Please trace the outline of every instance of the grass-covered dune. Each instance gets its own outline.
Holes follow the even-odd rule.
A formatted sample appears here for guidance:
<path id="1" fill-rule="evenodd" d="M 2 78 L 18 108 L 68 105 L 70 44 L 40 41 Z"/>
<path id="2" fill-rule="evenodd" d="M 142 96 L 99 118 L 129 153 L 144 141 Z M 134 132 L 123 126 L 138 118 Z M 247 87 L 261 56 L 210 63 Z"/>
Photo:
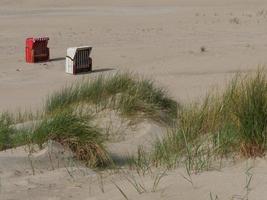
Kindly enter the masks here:
<path id="1" fill-rule="evenodd" d="M 118 73 L 113 75 L 101 75 L 93 79 L 87 79 L 76 83 L 50 95 L 46 101 L 43 110 L 37 112 L 37 114 L 33 113 L 20 113 L 13 115 L 6 113 L 2 114 L 0 118 L 0 150 L 27 144 L 38 144 L 41 148 L 44 143 L 50 140 L 54 140 L 71 149 L 75 154 L 77 158 L 86 162 L 89 166 L 94 167 L 104 166 L 112 162 L 105 148 L 105 143 L 107 139 L 100 128 L 92 124 L 95 113 L 105 110 L 112 111 L 116 111 L 123 118 L 127 118 L 134 121 L 138 121 L 144 119 L 150 119 L 165 126 L 173 123 L 177 116 L 177 103 L 169 97 L 166 91 L 155 86 L 153 82 L 129 73 Z M 19 128 L 15 125 L 19 122 L 23 124 L 28 121 L 33 122 L 31 126 Z"/>
<path id="2" fill-rule="evenodd" d="M 176 117 L 177 113 L 177 103 L 168 96 L 166 91 L 161 88 L 156 87 L 152 81 L 138 77 L 139 76 L 128 73 L 121 74 L 117 74 L 108 76 L 99 75 L 95 80 L 88 79 L 75 84 L 51 95 L 48 99 L 45 106 L 45 112 L 49 114 L 53 112 L 71 107 L 87 105 L 92 105 L 97 109 L 110 109 L 119 111 L 123 115 L 129 117 L 139 117 L 141 116 L 155 120 L 168 123 Z"/>
<path id="3" fill-rule="evenodd" d="M 267 149 L 267 79 L 265 71 L 259 70 L 258 72 L 244 75 L 238 74 L 235 77 L 228 85 L 224 91 L 220 93 L 213 93 L 207 96 L 202 103 L 184 104 L 178 111 L 177 124 L 175 128 L 162 140 L 157 141 L 154 147 L 154 151 L 150 157 L 157 166 L 163 164 L 172 167 L 178 164 L 182 157 L 185 162 L 190 168 L 203 169 L 211 167 L 213 161 L 231 156 L 248 157 L 264 156 Z"/>
<path id="4" fill-rule="evenodd" d="M 154 143 L 152 152 L 144 152 L 141 147 L 138 156 L 128 161 L 139 166 L 147 165 L 175 167 L 181 163 L 185 163 L 189 170 L 195 170 L 208 169 L 213 161 L 232 156 L 239 156 L 249 157 L 264 156 L 267 149 L 267 78 L 264 69 L 257 72 L 245 75 L 237 74 L 222 93 L 213 93 L 209 95 L 200 103 L 179 104 L 172 99 L 164 89 L 155 86 L 152 81 L 127 73 L 122 73 L 106 76 L 101 75 L 93 79 L 83 80 L 54 93 L 47 98 L 43 109 L 37 113 L 13 114 L 3 113 L 0 117 L 0 151 L 26 144 L 37 144 L 41 149 L 43 144 L 50 140 L 56 141 L 72 150 L 78 159 L 85 161 L 90 167 L 101 167 L 113 162 L 104 146 L 108 142 L 101 128 L 94 126 L 92 122 L 95 113 L 104 110 L 114 110 L 119 113 L 121 117 L 133 120 L 149 119 L 169 128 L 170 132 Z M 18 128 L 16 124 L 31 121 L 35 125 Z"/>

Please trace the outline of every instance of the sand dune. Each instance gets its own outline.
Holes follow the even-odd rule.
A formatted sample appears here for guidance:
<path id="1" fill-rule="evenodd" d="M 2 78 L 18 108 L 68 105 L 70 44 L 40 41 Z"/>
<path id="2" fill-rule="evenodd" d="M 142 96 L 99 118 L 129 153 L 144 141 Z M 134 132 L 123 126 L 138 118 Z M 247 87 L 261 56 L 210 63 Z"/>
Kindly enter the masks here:
<path id="1" fill-rule="evenodd" d="M 47 95 L 77 80 L 85 78 L 92 78 L 101 73 L 113 73 L 117 71 L 129 71 L 141 74 L 156 81 L 156 84 L 163 85 L 177 101 L 187 102 L 200 100 L 209 90 L 224 88 L 225 84 L 235 73 L 255 71 L 259 66 L 267 63 L 267 0 L 94 0 L 90 1 L 80 0 L 48 0 L 44 1 L 30 0 L 0 0 L 0 111 L 23 109 L 35 110 L 41 107 Z M 266 159 L 249 160 L 231 164 L 219 171 L 211 171 L 193 175 L 189 177 L 184 169 L 178 169 L 168 172 L 163 178 L 154 192 L 153 187 L 156 175 L 164 172 L 156 171 L 142 178 L 133 172 L 128 172 L 124 174 L 96 173 L 74 160 L 70 152 L 57 144 L 52 144 L 53 153 L 47 148 L 29 155 L 26 147 L 0 152 L 0 200 L 39 199 L 50 200 L 73 199 L 77 200 L 126 199 L 118 189 L 119 186 L 129 199 L 186 199 L 190 200 L 224 199 L 248 199 L 262 200 L 266 199 L 267 164 Z M 109 150 L 115 154 L 135 152 L 139 144 L 147 144 L 153 137 L 166 133 L 156 124 L 145 122 L 134 130 L 128 131 L 128 135 L 122 140 L 108 144 Z M 93 73 L 76 76 L 67 75 L 64 71 L 64 61 L 67 46 L 93 45 Z M 26 64 L 24 60 L 24 38 L 33 36 L 50 36 L 51 62 L 36 64 Z M 131 173 L 144 186 L 145 190 L 141 195 L 125 178 L 126 174 L 131 177 Z M 251 176 L 253 181 L 245 188 Z"/>
<path id="2" fill-rule="evenodd" d="M 126 171 L 123 173 L 113 175 L 108 172 L 102 172 L 96 173 L 89 169 L 84 167 L 73 160 L 63 159 L 58 166 L 59 158 L 55 158 L 53 152 L 51 161 L 47 153 L 50 149 L 46 148 L 31 157 L 35 171 L 34 176 L 28 156 L 28 152 L 23 148 L 19 148 L 15 150 L 10 150 L 0 153 L 0 163 L 1 191 L 0 196 L 2 200 L 13 199 L 75 199 L 79 200 L 98 199 L 125 199 L 116 186 L 116 185 L 126 194 L 129 199 L 192 199 L 197 199 L 204 200 L 213 198 L 224 199 L 251 199 L 264 200 L 267 194 L 265 189 L 267 176 L 265 172 L 267 165 L 266 160 L 262 159 L 243 161 L 217 171 L 210 171 L 199 174 L 188 176 L 185 169 L 178 169 L 166 172 L 155 189 L 153 187 L 157 175 L 165 172 L 159 169 L 153 171 L 153 174 L 144 176 L 139 175 L 132 171 Z M 144 187 L 144 190 L 140 195 L 135 188 L 125 177 L 131 178 L 133 175 L 136 181 Z M 64 151 L 54 144 L 52 147 Z M 251 182 L 248 185 L 250 178 Z"/>

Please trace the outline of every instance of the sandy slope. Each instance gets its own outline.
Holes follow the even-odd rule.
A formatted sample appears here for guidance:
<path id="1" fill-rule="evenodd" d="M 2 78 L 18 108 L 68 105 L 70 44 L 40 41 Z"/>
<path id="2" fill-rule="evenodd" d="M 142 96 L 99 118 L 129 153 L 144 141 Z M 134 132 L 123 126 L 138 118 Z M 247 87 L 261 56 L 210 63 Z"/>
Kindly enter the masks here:
<path id="1" fill-rule="evenodd" d="M 74 2 L 62 0 L 53 1 L 17 0 L 11 1 L 1 0 L 0 15 L 0 92 L 1 96 L 0 110 L 30 107 L 35 108 L 41 105 L 47 94 L 82 76 L 71 76 L 64 73 L 64 58 L 67 46 L 92 45 L 93 49 L 94 68 L 106 73 L 108 69 L 117 70 L 128 70 L 141 73 L 153 78 L 159 83 L 167 88 L 177 100 L 186 100 L 199 97 L 204 94 L 207 90 L 223 83 L 237 71 L 244 71 L 255 70 L 258 64 L 266 64 L 267 36 L 267 13 L 267 2 L 263 0 L 224 0 L 220 1 L 204 0 L 163 0 L 139 0 L 85 1 L 79 0 Z M 25 37 L 31 36 L 48 35 L 51 39 L 49 44 L 53 61 L 49 63 L 31 65 L 24 62 L 24 43 Z M 199 51 L 203 45 L 206 49 L 205 54 Z M 99 73 L 89 74 L 85 76 L 91 77 Z"/>
<path id="2" fill-rule="evenodd" d="M 185 170 L 179 169 L 172 171 L 168 171 L 160 180 L 159 184 L 155 187 L 153 187 L 157 176 L 165 172 L 161 170 L 153 170 L 153 174 L 148 174 L 144 176 L 138 175 L 133 171 L 126 171 L 114 174 L 107 172 L 96 173 L 91 170 L 86 168 L 74 161 L 69 153 L 62 154 L 65 150 L 59 146 L 54 144 L 50 148 L 46 148 L 40 152 L 34 153 L 29 160 L 27 151 L 23 148 L 19 148 L 14 150 L 9 150 L 5 152 L 0 152 L 0 200 L 18 200 L 22 199 L 29 200 L 33 200 L 37 199 L 44 200 L 61 200 L 65 199 L 86 200 L 103 200 L 107 199 L 114 200 L 125 199 L 117 187 L 121 189 L 128 199 L 141 199 L 145 200 L 158 199 L 166 199 L 170 200 L 183 199 L 193 200 L 197 199 L 202 200 L 213 199 L 217 196 L 219 200 L 239 199 L 262 200 L 266 199 L 267 176 L 266 171 L 267 165 L 267 161 L 263 159 L 244 161 L 217 171 L 215 170 L 198 174 L 194 174 L 189 177 Z M 134 180 L 144 188 L 140 194 L 137 191 L 129 182 Z M 30 160 L 35 171 L 35 176 L 33 173 Z M 55 155 L 62 155 L 56 158 Z"/>
<path id="3" fill-rule="evenodd" d="M 197 99 L 214 87 L 224 87 L 225 83 L 234 73 L 256 70 L 258 65 L 267 63 L 267 1 L 263 0 L 107 0 L 49 0 L 45 1 L 29 0 L 0 0 L 0 111 L 8 109 L 14 110 L 18 108 L 38 108 L 49 93 L 85 76 L 91 78 L 100 73 L 112 73 L 118 70 L 127 70 L 140 73 L 152 78 L 169 90 L 171 95 L 178 100 L 185 101 Z M 125 199 L 115 186 L 114 181 L 125 193 L 129 199 L 196 199 L 205 200 L 210 199 L 210 193 L 220 199 L 240 199 L 246 192 L 244 187 L 249 176 L 245 172 L 252 165 L 252 181 L 250 185 L 249 199 L 266 200 L 267 166 L 266 160 L 246 161 L 225 168 L 220 171 L 212 171 L 192 176 L 193 186 L 182 176 L 187 176 L 183 169 L 178 169 L 167 174 L 161 181 L 156 192 L 150 192 L 155 178 L 148 176 L 141 178 L 134 174 L 137 179 L 145 184 L 146 192 L 139 194 L 126 180 L 123 174 L 109 175 L 107 171 L 101 176 L 75 162 L 68 153 L 60 158 L 56 151 L 51 165 L 47 148 L 29 157 L 34 161 L 35 176 L 27 153 L 22 147 L 15 150 L 0 153 L 0 199 L 6 200 L 37 199 L 52 200 L 71 199 L 84 200 L 107 199 Z M 67 47 L 87 44 L 94 46 L 93 55 L 95 73 L 78 76 L 64 74 L 64 58 Z M 32 36 L 48 35 L 50 40 L 52 62 L 39 64 L 25 64 L 24 59 L 24 38 Z M 109 144 L 109 148 L 112 153 L 133 152 L 140 143 L 145 143 L 153 136 L 163 133 L 156 124 L 142 124 L 134 135 L 129 135 L 121 141 Z M 205 52 L 200 51 L 201 46 L 205 48 Z M 60 152 L 62 147 L 57 148 Z"/>

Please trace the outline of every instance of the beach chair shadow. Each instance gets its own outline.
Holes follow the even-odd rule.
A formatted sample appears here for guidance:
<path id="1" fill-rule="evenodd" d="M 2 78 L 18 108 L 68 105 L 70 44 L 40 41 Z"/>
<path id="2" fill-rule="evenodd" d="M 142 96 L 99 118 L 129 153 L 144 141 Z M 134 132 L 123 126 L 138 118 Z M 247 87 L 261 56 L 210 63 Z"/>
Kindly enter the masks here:
<path id="1" fill-rule="evenodd" d="M 49 59 L 49 62 L 53 62 L 65 60 L 65 57 L 57 57 L 59 58 L 55 58 Z"/>
<path id="2" fill-rule="evenodd" d="M 81 72 L 75 75 L 82 75 L 94 73 L 98 73 L 110 71 L 115 70 L 115 68 L 101 68 L 99 69 L 93 69 L 92 71 L 86 72 Z"/>

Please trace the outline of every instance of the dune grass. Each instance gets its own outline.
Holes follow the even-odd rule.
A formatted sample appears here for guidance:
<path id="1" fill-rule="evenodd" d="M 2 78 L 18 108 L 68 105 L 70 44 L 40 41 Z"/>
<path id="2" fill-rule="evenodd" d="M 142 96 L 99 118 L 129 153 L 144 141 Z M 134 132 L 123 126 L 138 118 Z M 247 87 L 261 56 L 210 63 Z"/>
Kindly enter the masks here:
<path id="1" fill-rule="evenodd" d="M 107 152 L 105 149 L 104 143 L 106 139 L 98 128 L 91 125 L 88 115 L 80 115 L 69 108 L 53 114 L 52 116 L 45 116 L 30 126 L 17 128 L 14 124 L 15 117 L 7 113 L 0 115 L 0 150 L 4 150 L 24 145 L 32 145 L 37 144 L 42 149 L 44 144 L 51 140 L 58 142 L 66 148 L 70 149 L 74 154 L 75 158 L 85 162 L 89 166 L 93 168 L 100 167 L 104 167 L 108 164 L 112 164 Z"/>
<path id="2" fill-rule="evenodd" d="M 202 103 L 179 104 L 170 98 L 166 91 L 155 86 L 153 82 L 128 73 L 105 76 L 101 75 L 92 80 L 84 80 L 52 94 L 45 103 L 44 111 L 37 115 L 19 115 L 15 117 L 7 113 L 0 116 L 0 150 L 6 149 L 29 143 L 38 144 L 40 147 L 49 140 L 57 141 L 73 151 L 77 158 L 84 161 L 91 167 L 100 167 L 112 162 L 105 148 L 106 139 L 102 134 L 102 130 L 91 125 L 92 115 L 87 111 L 88 105 L 91 109 L 100 110 L 116 110 L 123 116 L 131 119 L 146 118 L 159 122 L 165 122 L 161 125 L 169 127 L 170 132 L 162 138 L 155 142 L 152 152 L 147 153 L 140 148 L 137 158 L 131 158 L 129 162 L 139 167 L 143 171 L 152 166 L 160 166 L 165 165 L 170 168 L 175 167 L 181 163 L 185 164 L 188 170 L 198 171 L 211 168 L 212 164 L 220 159 L 230 156 L 240 156 L 249 157 L 264 156 L 267 148 L 267 79 L 265 70 L 260 70 L 256 73 L 244 75 L 237 74 L 223 92 L 208 95 Z M 13 125 L 20 121 L 30 120 L 39 120 L 36 125 L 29 129 L 18 129 Z"/>
<path id="3" fill-rule="evenodd" d="M 154 146 L 154 150 L 151 156 L 153 161 L 157 165 L 166 165 L 170 167 L 176 166 L 181 160 L 190 165 L 191 169 L 195 167 L 199 169 L 209 167 L 211 162 L 219 158 L 226 157 L 230 154 L 237 154 L 246 157 L 264 156 L 267 148 L 266 138 L 267 136 L 267 81 L 266 72 L 260 70 L 256 73 L 243 76 L 239 74 L 235 77 L 222 94 L 209 95 L 202 104 L 191 104 L 182 106 L 178 113 L 177 122 L 177 127 L 170 132 L 167 136 L 162 139 L 157 141 Z"/>
<path id="4" fill-rule="evenodd" d="M 163 89 L 154 86 L 153 82 L 128 73 L 124 74 L 119 73 L 114 75 L 106 76 L 101 75 L 92 80 L 83 80 L 52 94 L 47 100 L 43 111 L 40 111 L 36 114 L 29 113 L 9 114 L 7 113 L 0 118 L 0 150 L 3 150 L 26 144 L 37 144 L 42 148 L 43 144 L 50 140 L 55 141 L 72 150 L 77 159 L 85 161 L 88 166 L 93 167 L 101 167 L 112 163 L 106 150 L 104 144 L 108 139 L 102 135 L 102 130 L 92 126 L 91 109 L 100 110 L 106 109 L 111 110 L 115 110 L 122 114 L 122 117 L 126 117 L 132 119 L 141 118 L 148 118 L 160 122 L 167 123 L 171 123 L 175 120 L 177 111 L 177 103 L 171 99 Z M 18 128 L 17 123 L 27 124 L 27 122 L 34 122 L 29 127 L 23 128 Z"/>
<path id="5" fill-rule="evenodd" d="M 12 148 L 14 145 L 13 139 L 12 138 L 15 133 L 15 130 L 9 126 L 12 124 L 12 120 L 7 113 L 4 113 L 0 115 L 0 150 L 4 150 L 10 148 Z"/>
<path id="6" fill-rule="evenodd" d="M 267 123 L 267 79 L 266 74 L 261 73 L 257 73 L 254 78 L 247 78 L 238 82 L 235 88 L 231 98 L 233 103 L 232 109 L 233 117 L 236 121 L 235 126 L 240 134 L 240 151 L 246 156 L 252 156 L 263 155 L 266 149 Z"/>
<path id="7" fill-rule="evenodd" d="M 14 118 L 14 116 L 7 112 L 5 113 L 0 114 L 0 151 L 20 146 L 27 144 L 27 136 L 28 132 L 27 130 L 23 128 L 19 130 L 17 130 L 14 126 L 15 121 L 16 123 L 16 118 Z"/>
<path id="8" fill-rule="evenodd" d="M 123 74 L 117 73 L 118 74 L 107 76 L 100 75 L 96 79 L 83 81 L 75 84 L 51 95 L 48 99 L 45 106 L 45 111 L 48 113 L 52 113 L 57 110 L 77 105 L 93 105 L 100 109 L 111 109 L 119 111 L 123 115 L 127 117 L 141 117 L 150 118 L 154 120 L 169 123 L 176 118 L 177 108 L 177 103 L 169 97 L 166 91 L 161 88 L 155 87 L 153 82 L 128 73 Z"/>
<path id="9" fill-rule="evenodd" d="M 70 149 L 75 154 L 76 158 L 80 160 L 85 161 L 88 166 L 93 167 L 102 167 L 106 165 L 111 161 L 105 149 L 104 144 L 105 139 L 100 130 L 93 126 L 88 122 L 88 118 L 83 116 L 77 115 L 74 111 L 70 110 L 63 110 L 57 113 L 54 113 L 53 117 L 43 119 L 41 123 L 33 130 L 32 135 L 32 142 L 42 147 L 43 144 L 49 140 L 55 141 Z"/>

